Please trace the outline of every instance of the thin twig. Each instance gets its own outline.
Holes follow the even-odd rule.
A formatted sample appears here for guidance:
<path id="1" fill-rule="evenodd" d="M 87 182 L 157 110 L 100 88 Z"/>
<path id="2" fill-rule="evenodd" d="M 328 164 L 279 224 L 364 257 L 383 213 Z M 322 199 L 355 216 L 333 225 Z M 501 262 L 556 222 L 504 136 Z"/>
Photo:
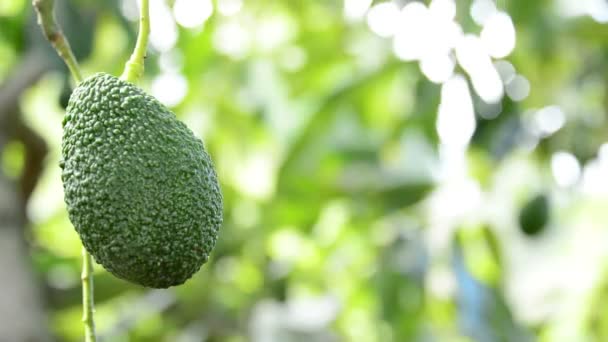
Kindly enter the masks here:
<path id="1" fill-rule="evenodd" d="M 71 74 L 78 84 L 83 80 L 83 79 L 80 69 L 68 42 L 60 28 L 57 24 L 54 15 L 54 0 L 33 0 L 33 5 L 36 10 L 38 19 L 38 23 L 41 27 L 45 36 L 55 49 L 60 57 L 62 58 L 68 67 Z"/>
<path id="2" fill-rule="evenodd" d="M 139 32 L 135 48 L 130 58 L 125 65 L 125 69 L 120 78 L 134 84 L 143 74 L 144 70 L 144 61 L 146 54 L 149 33 L 150 31 L 149 4 L 149 0 L 141 0 L 140 13 Z"/>
<path id="3" fill-rule="evenodd" d="M 91 256 L 83 245 L 82 250 L 83 264 L 81 276 L 82 288 L 83 315 L 82 319 L 85 329 L 85 342 L 96 342 L 94 316 L 93 318 L 94 310 L 94 304 L 93 271 L 93 265 Z"/>

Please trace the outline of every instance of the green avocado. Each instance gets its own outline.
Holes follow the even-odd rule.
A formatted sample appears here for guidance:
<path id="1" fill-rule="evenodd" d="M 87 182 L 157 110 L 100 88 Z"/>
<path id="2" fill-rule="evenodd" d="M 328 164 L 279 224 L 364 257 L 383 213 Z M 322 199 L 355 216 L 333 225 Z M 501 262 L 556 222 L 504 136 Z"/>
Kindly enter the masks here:
<path id="1" fill-rule="evenodd" d="M 529 236 L 535 236 L 542 232 L 549 220 L 550 212 L 550 204 L 547 195 L 541 193 L 530 199 L 522 208 L 519 215 L 519 224 L 522 232 Z"/>
<path id="2" fill-rule="evenodd" d="M 83 81 L 73 92 L 70 98 L 63 123 L 62 154 L 61 166 L 64 191 L 69 217 L 86 248 L 96 261 L 117 277 L 151 288 L 165 288 L 184 283 L 207 261 L 217 239 L 222 220 L 222 196 L 213 164 L 202 143 L 174 114 L 155 99 L 134 85 L 105 73 L 99 73 Z"/>

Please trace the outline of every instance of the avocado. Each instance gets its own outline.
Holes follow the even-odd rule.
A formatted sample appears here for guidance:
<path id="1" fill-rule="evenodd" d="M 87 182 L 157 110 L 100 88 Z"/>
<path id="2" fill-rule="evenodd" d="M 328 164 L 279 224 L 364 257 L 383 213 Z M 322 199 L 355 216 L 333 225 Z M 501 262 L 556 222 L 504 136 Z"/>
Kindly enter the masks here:
<path id="1" fill-rule="evenodd" d="M 70 97 L 63 124 L 61 169 L 65 200 L 70 218 L 85 247 L 98 263 L 116 276 L 134 283 L 153 288 L 165 288 L 184 283 L 207 261 L 217 239 L 222 220 L 223 202 L 214 166 L 201 141 L 169 110 L 154 98 L 132 84 L 105 73 L 98 73 L 88 78 L 76 87 Z"/>
<path id="2" fill-rule="evenodd" d="M 541 193 L 531 198 L 522 208 L 519 215 L 519 223 L 521 231 L 528 236 L 535 236 L 542 232 L 549 220 L 550 210 L 549 200 L 546 194 Z"/>

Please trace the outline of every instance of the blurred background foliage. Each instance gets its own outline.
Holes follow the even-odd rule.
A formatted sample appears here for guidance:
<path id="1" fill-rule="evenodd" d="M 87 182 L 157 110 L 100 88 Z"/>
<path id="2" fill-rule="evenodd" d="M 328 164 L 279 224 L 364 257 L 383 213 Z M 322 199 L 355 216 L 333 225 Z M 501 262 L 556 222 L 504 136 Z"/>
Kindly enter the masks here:
<path id="1" fill-rule="evenodd" d="M 608 3 L 602 0 L 475 0 L 389 1 L 355 0 L 331 1 L 151 0 L 152 35 L 142 87 L 166 104 L 204 141 L 215 162 L 225 198 L 225 223 L 211 261 L 186 285 L 166 290 L 148 290 L 119 280 L 97 266 L 95 270 L 96 322 L 102 341 L 608 341 L 608 273 L 608 144 L 608 63 Z M 62 118 L 72 85 L 66 69 L 39 33 L 28 0 L 0 1 L 0 116 L 1 178 L 14 188 L 0 188 L 0 204 L 13 210 L 13 221 L 0 215 L 0 229 L 17 226 L 27 246 L 23 255 L 40 292 L 48 336 L 59 341 L 81 341 L 79 272 L 80 242 L 66 215 L 58 164 Z M 56 13 L 87 76 L 102 70 L 119 76 L 136 38 L 137 3 L 133 0 L 57 0 Z M 19 288 L 6 264 L 0 290 Z M 10 326 L 11 316 L 0 319 Z"/>

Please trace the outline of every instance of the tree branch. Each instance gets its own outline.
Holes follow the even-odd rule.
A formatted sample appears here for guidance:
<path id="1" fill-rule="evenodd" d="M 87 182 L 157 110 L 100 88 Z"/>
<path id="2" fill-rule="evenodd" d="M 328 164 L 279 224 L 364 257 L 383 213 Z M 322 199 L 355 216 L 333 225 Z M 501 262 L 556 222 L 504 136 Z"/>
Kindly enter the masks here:
<path id="1" fill-rule="evenodd" d="M 83 80 L 78 64 L 68 42 L 60 28 L 56 22 L 53 10 L 54 6 L 54 0 L 33 0 L 33 5 L 36 10 L 38 19 L 38 23 L 41 27 L 47 39 L 55 49 L 61 58 L 64 60 L 76 82 L 79 83 Z"/>

